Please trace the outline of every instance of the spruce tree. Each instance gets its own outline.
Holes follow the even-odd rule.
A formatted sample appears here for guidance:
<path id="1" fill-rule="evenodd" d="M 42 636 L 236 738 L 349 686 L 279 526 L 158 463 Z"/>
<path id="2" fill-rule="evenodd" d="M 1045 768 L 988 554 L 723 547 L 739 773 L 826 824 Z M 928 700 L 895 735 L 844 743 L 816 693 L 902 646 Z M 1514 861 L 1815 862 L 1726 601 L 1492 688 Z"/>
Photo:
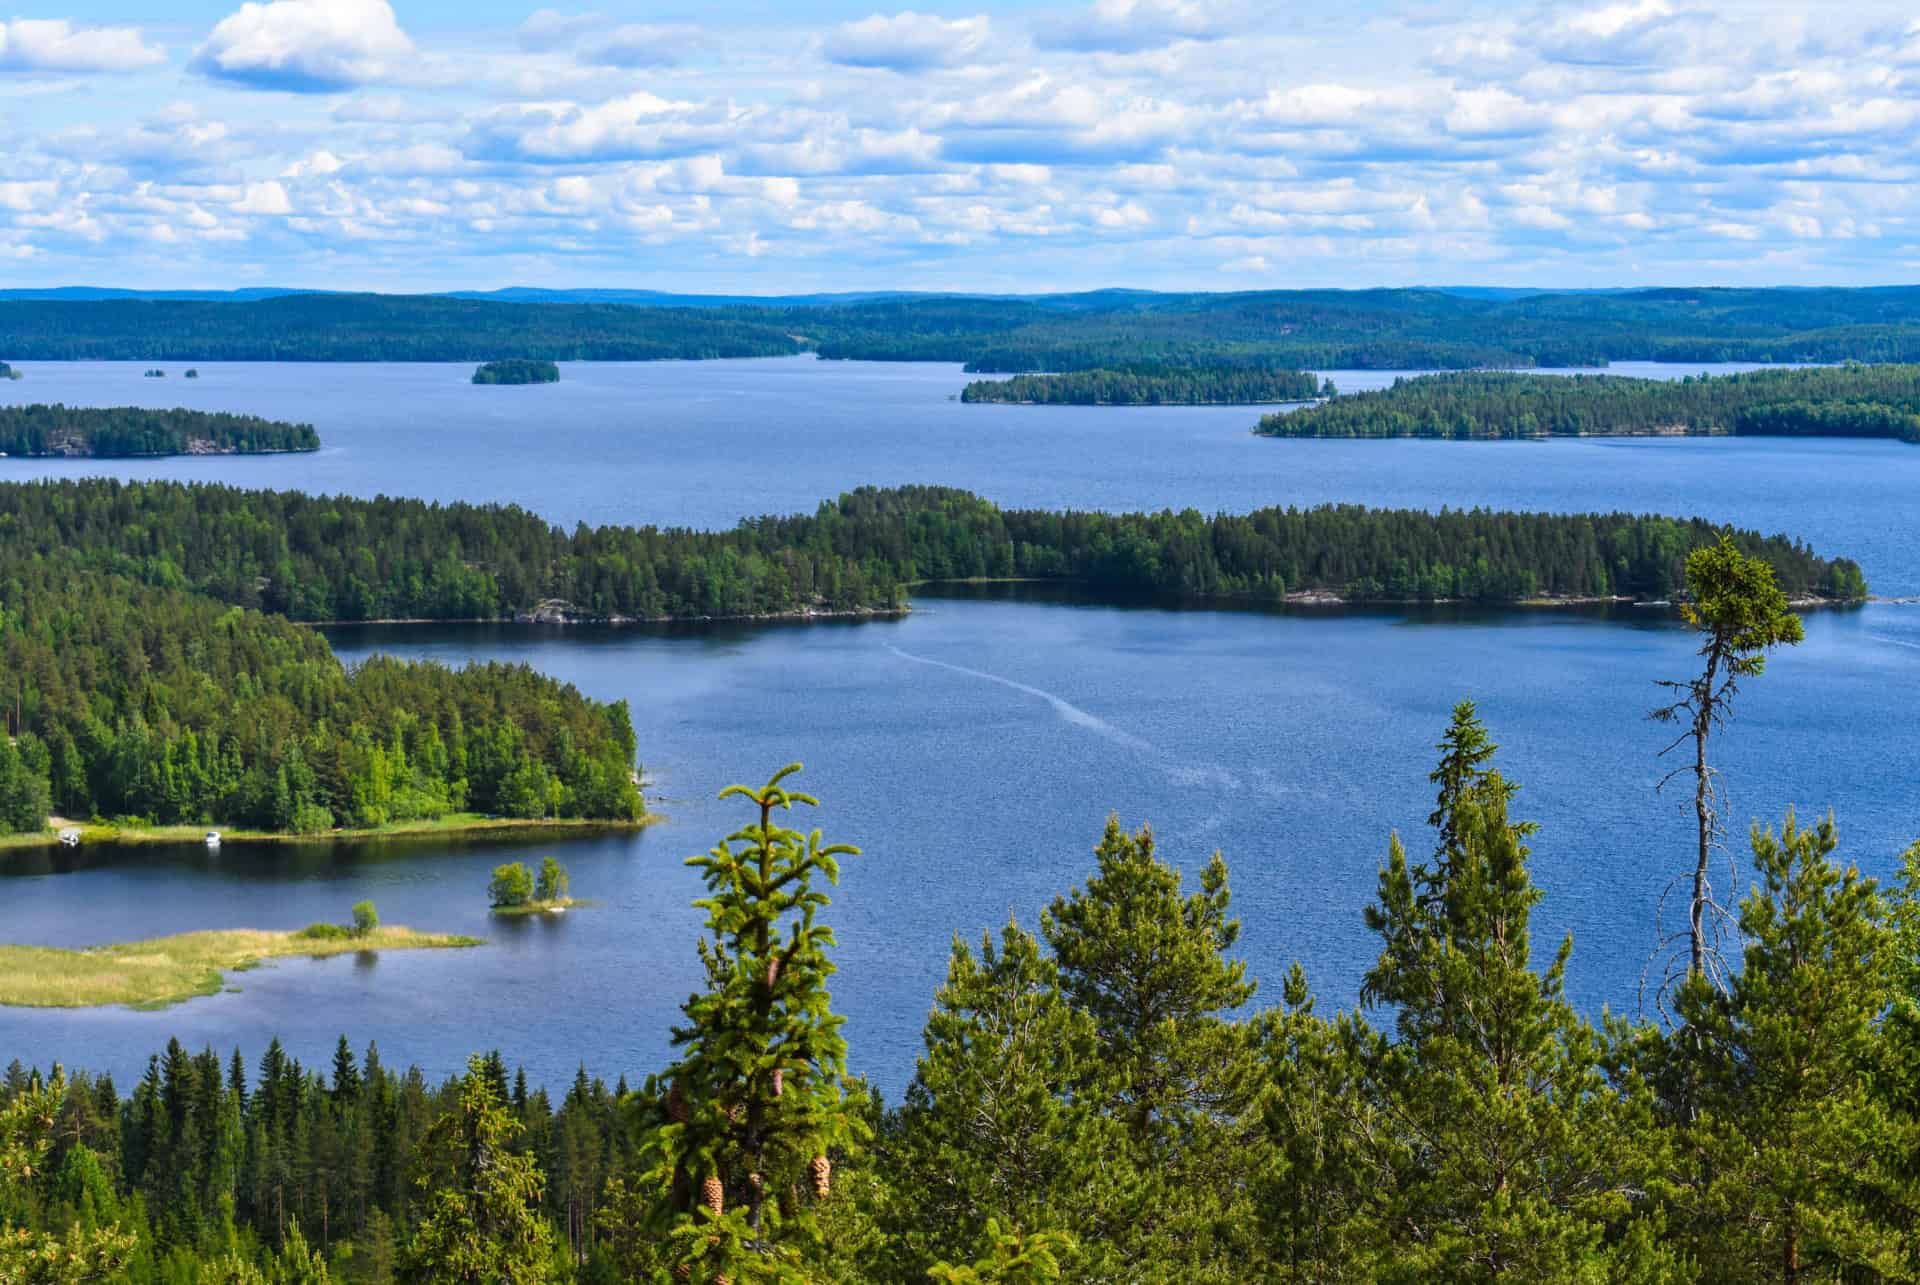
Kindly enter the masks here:
<path id="1" fill-rule="evenodd" d="M 672 1265 L 694 1280 L 736 1282 L 797 1279 L 802 1256 L 819 1241 L 813 1207 L 831 1197 L 834 1151 L 866 1132 L 844 1093 L 846 1047 L 827 987 L 833 933 L 818 917 L 831 901 L 821 885 L 838 883 L 838 859 L 859 850 L 778 824 L 777 815 L 819 801 L 782 784 L 801 768 L 796 762 L 780 770 L 762 787 L 730 786 L 719 797 L 744 799 L 757 813 L 751 822 L 687 864 L 699 870 L 708 893 L 693 904 L 706 912 L 706 934 L 698 944 L 708 988 L 685 1001 L 686 1022 L 672 1031 L 681 1055 L 657 1085 L 651 1101 L 663 1118 L 654 1136 L 654 1182 L 668 1194 L 659 1211 Z"/>
<path id="2" fill-rule="evenodd" d="M 484 1058 L 475 1056 L 461 1082 L 457 1107 L 436 1121 L 421 1140 L 416 1184 L 423 1195 L 423 1216 L 405 1256 L 399 1278 L 410 1285 L 542 1285 L 550 1279 L 555 1253 L 554 1229 L 541 1212 L 544 1181 L 533 1158 L 513 1152 L 513 1142 L 521 1127 L 506 1109 Z"/>

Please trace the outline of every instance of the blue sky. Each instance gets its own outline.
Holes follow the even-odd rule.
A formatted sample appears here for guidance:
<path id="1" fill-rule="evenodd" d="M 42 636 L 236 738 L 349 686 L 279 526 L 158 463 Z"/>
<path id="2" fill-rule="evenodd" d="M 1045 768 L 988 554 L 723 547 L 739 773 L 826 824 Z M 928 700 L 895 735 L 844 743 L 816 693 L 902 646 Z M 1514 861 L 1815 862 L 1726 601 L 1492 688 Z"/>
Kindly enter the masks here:
<path id="1" fill-rule="evenodd" d="M 0 13 L 0 283 L 163 287 L 277 285 L 406 290 L 536 284 L 760 293 L 878 288 L 1020 291 L 1116 286 L 1199 289 L 1464 283 L 1558 286 L 1893 283 L 1919 280 L 1920 25 L 1908 4 L 1653 0 L 1523 4 L 1428 0 L 1059 0 L 883 7 L 843 0 L 547 5 L 486 0 L 98 0 Z"/>

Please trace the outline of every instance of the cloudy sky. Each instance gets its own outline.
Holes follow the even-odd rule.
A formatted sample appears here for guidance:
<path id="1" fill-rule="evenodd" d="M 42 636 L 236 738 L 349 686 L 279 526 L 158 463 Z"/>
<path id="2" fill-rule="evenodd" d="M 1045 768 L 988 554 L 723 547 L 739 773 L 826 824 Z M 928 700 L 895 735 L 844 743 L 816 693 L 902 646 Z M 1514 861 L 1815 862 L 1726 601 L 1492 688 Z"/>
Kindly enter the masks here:
<path id="1" fill-rule="evenodd" d="M 1905 0 L 1744 0 L 1526 4 L 1439 0 L 1022 0 L 877 9 L 851 0 L 724 0 L 547 8 L 501 0 L 49 0 L 0 22 L 0 283 L 163 287 L 277 285 L 408 290 L 533 284 L 762 293 L 863 288 L 1030 290 L 1117 286 L 1202 289 L 1476 283 L 1553 286 L 1908 282 L 1920 279 L 1920 26 Z"/>

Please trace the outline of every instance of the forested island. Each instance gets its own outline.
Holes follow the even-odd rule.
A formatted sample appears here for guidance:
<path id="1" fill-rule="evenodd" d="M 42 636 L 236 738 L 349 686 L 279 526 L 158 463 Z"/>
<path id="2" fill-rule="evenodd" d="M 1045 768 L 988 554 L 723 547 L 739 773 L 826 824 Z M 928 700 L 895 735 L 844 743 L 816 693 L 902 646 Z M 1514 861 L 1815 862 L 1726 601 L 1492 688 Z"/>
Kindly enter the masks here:
<path id="1" fill-rule="evenodd" d="M 1122 370 L 1102 369 L 1050 375 L 1023 375 L 1005 380 L 976 381 L 965 385 L 960 400 L 969 403 L 988 403 L 1139 406 L 1251 404 L 1305 401 L 1334 395 L 1330 380 L 1324 383 L 1308 371 L 1229 367 L 1138 368 Z"/>
<path id="2" fill-rule="evenodd" d="M 44 833 L 49 816 L 133 818 L 142 824 L 219 824 L 266 831 L 312 834 L 469 813 L 524 819 L 569 818 L 632 822 L 644 814 L 634 776 L 635 740 L 626 704 L 602 704 L 525 667 L 490 664 L 459 668 L 378 658 L 348 670 L 320 634 L 280 617 L 237 608 L 170 582 L 147 584 L 85 564 L 79 556 L 42 555 L 24 538 L 18 515 L 0 511 L 0 672 L 9 676 L 9 739 L 0 736 L 0 833 Z M 135 509 L 93 510 L 89 521 L 138 521 Z M 158 526 L 126 540 L 170 541 Z M 156 564 L 127 560 L 130 569 L 152 572 Z"/>
<path id="3" fill-rule="evenodd" d="M 318 450 L 321 442 L 313 426 L 274 421 L 252 416 L 178 409 L 162 410 L 133 407 L 103 408 L 39 404 L 22 406 L 0 406 L 0 454 L 11 456 L 119 458 L 188 455 L 304 452 Z"/>
<path id="4" fill-rule="evenodd" d="M 1685 555 L 1719 535 L 1710 522 L 1631 514 L 1577 515 L 1373 510 L 1345 505 L 1207 517 L 1195 510 L 1125 515 L 1006 510 L 964 491 L 933 487 L 856 490 L 805 515 L 751 519 L 726 532 L 620 527 L 561 529 L 517 507 L 324 497 L 203 485 L 89 479 L 0 484 L 0 569 L 20 558 L 124 576 L 300 621 L 533 619 L 601 621 L 766 617 L 901 610 L 914 583 L 971 579 L 1021 579 L 1080 583 L 1122 599 L 1143 594 L 1274 603 L 1305 597 L 1368 601 L 1668 598 L 1679 584 Z M 1791 595 L 1854 602 L 1867 591 L 1855 562 L 1824 557 L 1784 537 L 1740 532 L 1739 546 L 1766 559 Z"/>
<path id="5" fill-rule="evenodd" d="M 832 359 L 957 362 L 982 373 L 1062 372 L 1164 366 L 1246 367 L 1299 370 L 1599 366 L 1618 360 L 1799 362 L 1920 361 L 1920 286 L 1865 289 L 1659 289 L 1587 293 L 1421 289 L 1269 291 L 1219 294 L 1106 291 L 1011 298 L 888 295 L 747 302 L 650 297 L 646 303 L 581 302 L 559 292 L 534 303 L 444 296 L 298 294 L 230 299 L 0 299 L 0 350 L 31 360 L 480 362 L 506 350 L 534 360 L 635 360 L 778 356 L 812 352 Z"/>
<path id="6" fill-rule="evenodd" d="M 22 372 L 15 369 L 4 361 L 0 361 L 0 379 L 18 380 L 24 377 Z"/>
<path id="7" fill-rule="evenodd" d="M 560 378 L 559 368 L 554 362 L 522 359 L 488 361 L 477 368 L 471 382 L 477 385 L 526 385 L 558 382 Z"/>
<path id="8" fill-rule="evenodd" d="M 1920 365 L 1847 365 L 1836 367 L 1764 370 L 1730 375 L 1689 377 L 1674 381 L 1595 375 L 1548 375 L 1483 372 L 1439 374 L 1398 380 L 1391 388 L 1355 394 L 1293 412 L 1265 416 L 1254 431 L 1267 437 L 1419 437 L 1469 440 L 1571 436 L 1718 434 L 1753 436 L 1854 436 L 1920 442 Z"/>

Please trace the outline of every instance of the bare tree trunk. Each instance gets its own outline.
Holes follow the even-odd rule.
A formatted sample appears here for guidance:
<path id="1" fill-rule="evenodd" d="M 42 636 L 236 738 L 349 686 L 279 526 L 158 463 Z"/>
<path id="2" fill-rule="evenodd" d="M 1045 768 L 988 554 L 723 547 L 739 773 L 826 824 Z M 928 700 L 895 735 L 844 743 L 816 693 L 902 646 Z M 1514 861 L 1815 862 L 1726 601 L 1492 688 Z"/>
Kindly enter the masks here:
<path id="1" fill-rule="evenodd" d="M 1709 778 L 1706 758 L 1707 724 L 1705 717 L 1696 717 L 1694 736 L 1696 747 L 1696 787 L 1695 802 L 1698 846 L 1690 909 L 1690 974 L 1697 977 L 1705 973 L 1705 916 L 1708 897 L 1707 884 L 1709 870 L 1712 818 Z"/>

